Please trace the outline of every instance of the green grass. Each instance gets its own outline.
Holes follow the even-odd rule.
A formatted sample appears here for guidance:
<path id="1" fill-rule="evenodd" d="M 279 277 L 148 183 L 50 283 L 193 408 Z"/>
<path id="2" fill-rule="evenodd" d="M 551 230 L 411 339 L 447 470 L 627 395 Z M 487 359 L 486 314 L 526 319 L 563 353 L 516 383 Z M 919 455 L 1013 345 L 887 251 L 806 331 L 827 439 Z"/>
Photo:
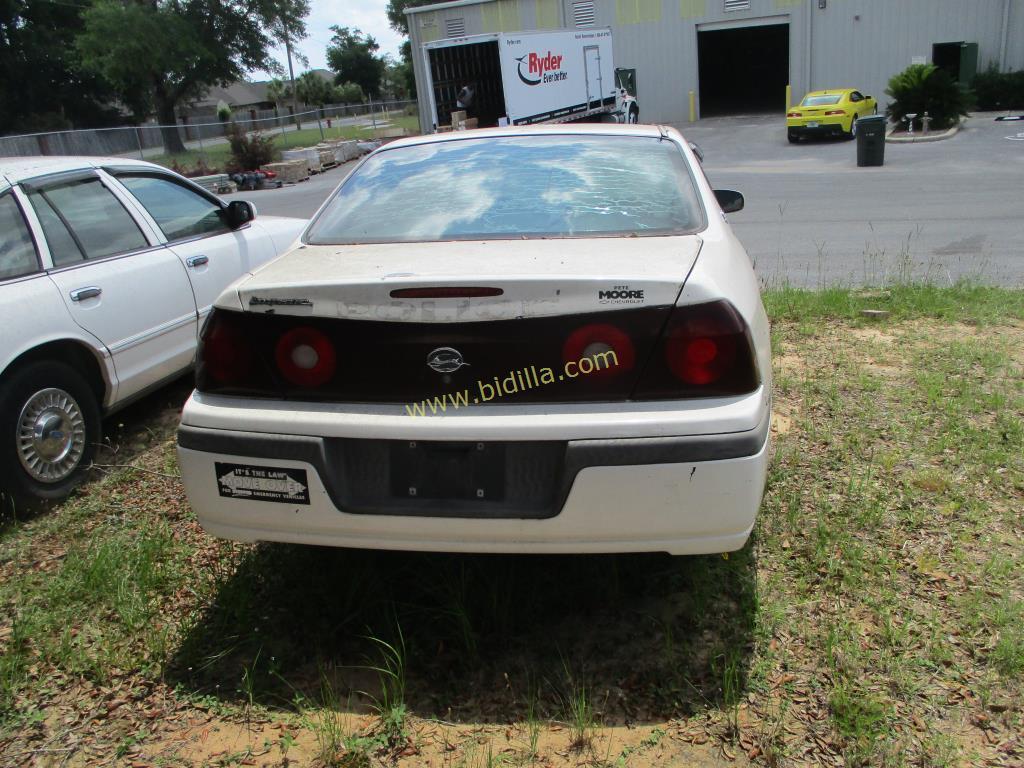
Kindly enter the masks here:
<path id="1" fill-rule="evenodd" d="M 1009 318 L 1024 319 L 1024 291 L 988 286 L 970 282 L 961 282 L 946 288 L 928 283 L 895 283 L 883 289 L 855 289 L 838 287 L 815 291 L 792 287 L 776 287 L 765 291 L 763 298 L 769 316 L 775 321 L 803 322 L 824 319 L 843 319 L 867 322 L 860 314 L 862 310 L 882 310 L 891 313 L 891 320 L 903 320 L 923 317 L 971 323 L 995 322 Z"/>
<path id="2" fill-rule="evenodd" d="M 1019 512 L 1024 498 L 1024 292 L 962 284 L 945 288 L 897 284 L 882 291 L 768 291 L 765 301 L 774 324 L 776 448 L 753 542 L 730 556 L 487 557 L 335 550 L 281 545 L 235 545 L 202 534 L 188 509 L 176 477 L 171 426 L 156 431 L 135 462 L 151 472 L 117 471 L 53 510 L 6 525 L 0 538 L 0 763 L 59 738 L 71 705 L 77 712 L 100 712 L 112 698 L 155 697 L 182 712 L 183 721 L 255 723 L 286 718 L 297 730 L 278 742 L 295 764 L 571 765 L 587 745 L 599 745 L 610 726 L 632 726 L 603 761 L 591 746 L 585 758 L 597 765 L 687 764 L 690 733 L 729 753 L 758 753 L 770 765 L 793 757 L 849 765 L 960 765 L 999 759 L 1001 746 L 1024 728 L 1024 570 Z M 117 718 L 93 718 L 90 740 L 111 754 L 131 755 L 161 742 L 161 721 L 137 713 L 151 704 L 119 708 Z M 892 313 L 879 321 L 860 317 L 859 309 L 884 308 Z"/>
<path id="3" fill-rule="evenodd" d="M 308 121 L 304 121 L 304 128 L 300 130 L 286 130 L 274 129 L 262 131 L 265 135 L 273 136 L 275 149 L 279 150 L 300 147 L 311 147 L 325 139 L 371 139 L 375 137 L 372 127 L 342 126 L 335 124 L 328 128 L 324 119 L 322 123 L 323 133 L 315 125 L 310 129 Z M 205 140 L 203 149 L 190 149 L 184 153 L 175 155 L 165 154 L 146 157 L 146 160 L 186 173 L 195 169 L 202 163 L 213 172 L 220 172 L 229 163 L 231 156 L 229 145 L 224 141 L 217 143 Z M 417 133 L 419 129 L 418 117 L 392 113 L 387 120 L 390 126 L 404 128 L 408 134 Z M 378 122 L 383 123 L 383 114 L 378 114 Z"/>

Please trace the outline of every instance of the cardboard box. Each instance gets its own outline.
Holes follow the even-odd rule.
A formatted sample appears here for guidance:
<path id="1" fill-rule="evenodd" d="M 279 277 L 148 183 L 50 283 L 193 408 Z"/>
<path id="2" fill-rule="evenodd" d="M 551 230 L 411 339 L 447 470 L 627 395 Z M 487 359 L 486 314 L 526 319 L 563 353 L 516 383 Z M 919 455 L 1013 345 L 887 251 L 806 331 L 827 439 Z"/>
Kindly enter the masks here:
<path id="1" fill-rule="evenodd" d="M 461 122 L 465 121 L 467 117 L 467 113 L 463 110 L 453 111 L 451 114 L 451 126 L 458 126 Z"/>

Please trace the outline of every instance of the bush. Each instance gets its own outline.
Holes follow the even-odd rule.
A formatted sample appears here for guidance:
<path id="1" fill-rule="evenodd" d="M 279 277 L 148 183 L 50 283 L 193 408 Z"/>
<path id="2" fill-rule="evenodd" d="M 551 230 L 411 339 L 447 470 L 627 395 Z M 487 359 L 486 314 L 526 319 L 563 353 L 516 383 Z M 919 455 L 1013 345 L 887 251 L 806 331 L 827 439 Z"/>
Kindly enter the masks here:
<path id="1" fill-rule="evenodd" d="M 332 93 L 333 102 L 346 104 L 361 103 L 364 99 L 364 94 L 360 85 L 350 82 L 344 82 L 346 83 L 334 86 Z"/>
<path id="2" fill-rule="evenodd" d="M 888 118 L 898 124 L 904 123 L 907 114 L 916 114 L 914 121 L 915 130 L 921 130 L 923 113 L 929 114 L 930 127 L 937 130 L 943 130 L 955 124 L 961 116 L 966 116 L 972 100 L 972 93 L 953 80 L 949 74 L 931 64 L 914 64 L 890 79 L 886 94 L 892 99 L 886 111 Z"/>
<path id="3" fill-rule="evenodd" d="M 226 169 L 230 172 L 239 172 L 257 170 L 262 166 L 275 160 L 278 154 L 274 146 L 274 137 L 264 135 L 257 131 L 249 135 L 236 123 L 232 123 L 228 136 L 231 150 L 231 160 Z"/>
<path id="4" fill-rule="evenodd" d="M 171 162 L 170 169 L 178 174 L 191 178 L 205 176 L 215 174 L 220 172 L 219 168 L 208 166 L 204 158 L 199 158 L 194 165 L 184 165 L 180 164 L 176 161 Z"/>
<path id="5" fill-rule="evenodd" d="M 977 74 L 974 79 L 972 85 L 975 95 L 978 109 L 991 111 L 1015 109 L 1024 109 L 1024 71 L 1006 72 L 999 72 L 995 64 L 991 64 L 987 71 Z"/>

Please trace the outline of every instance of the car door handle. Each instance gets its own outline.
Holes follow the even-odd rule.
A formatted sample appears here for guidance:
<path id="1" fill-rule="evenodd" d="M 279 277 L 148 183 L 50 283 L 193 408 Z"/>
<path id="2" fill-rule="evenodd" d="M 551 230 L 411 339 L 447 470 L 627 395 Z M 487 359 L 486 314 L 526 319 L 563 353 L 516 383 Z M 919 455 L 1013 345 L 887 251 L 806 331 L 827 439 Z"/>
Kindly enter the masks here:
<path id="1" fill-rule="evenodd" d="M 199 255 L 197 256 L 189 257 L 186 261 L 187 267 L 193 268 L 205 265 L 209 263 L 209 258 L 205 255 Z"/>
<path id="2" fill-rule="evenodd" d="M 71 300 L 77 302 L 92 298 L 99 297 L 103 290 L 99 287 L 91 286 L 73 290 L 69 293 Z"/>

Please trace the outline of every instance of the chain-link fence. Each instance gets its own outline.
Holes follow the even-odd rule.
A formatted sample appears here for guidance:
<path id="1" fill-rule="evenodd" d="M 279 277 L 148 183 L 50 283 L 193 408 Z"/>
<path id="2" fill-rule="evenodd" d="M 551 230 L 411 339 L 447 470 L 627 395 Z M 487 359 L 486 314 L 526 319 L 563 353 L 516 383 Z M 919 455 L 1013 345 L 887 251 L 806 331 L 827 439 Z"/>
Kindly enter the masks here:
<path id="1" fill-rule="evenodd" d="M 418 132 L 416 101 L 391 101 L 349 105 L 330 105 L 293 114 L 290 108 L 278 110 L 236 110 L 229 121 L 218 120 L 215 115 L 199 115 L 182 118 L 176 126 L 166 126 L 150 123 L 134 126 L 49 132 L 0 137 L 0 157 L 48 155 L 120 156 L 136 157 L 184 169 L 215 169 L 223 165 L 229 154 L 227 135 L 233 122 L 248 133 L 259 132 L 273 136 L 278 148 L 311 146 L 327 138 L 377 138 Z M 167 145 L 176 135 L 186 152 L 172 153 Z"/>

